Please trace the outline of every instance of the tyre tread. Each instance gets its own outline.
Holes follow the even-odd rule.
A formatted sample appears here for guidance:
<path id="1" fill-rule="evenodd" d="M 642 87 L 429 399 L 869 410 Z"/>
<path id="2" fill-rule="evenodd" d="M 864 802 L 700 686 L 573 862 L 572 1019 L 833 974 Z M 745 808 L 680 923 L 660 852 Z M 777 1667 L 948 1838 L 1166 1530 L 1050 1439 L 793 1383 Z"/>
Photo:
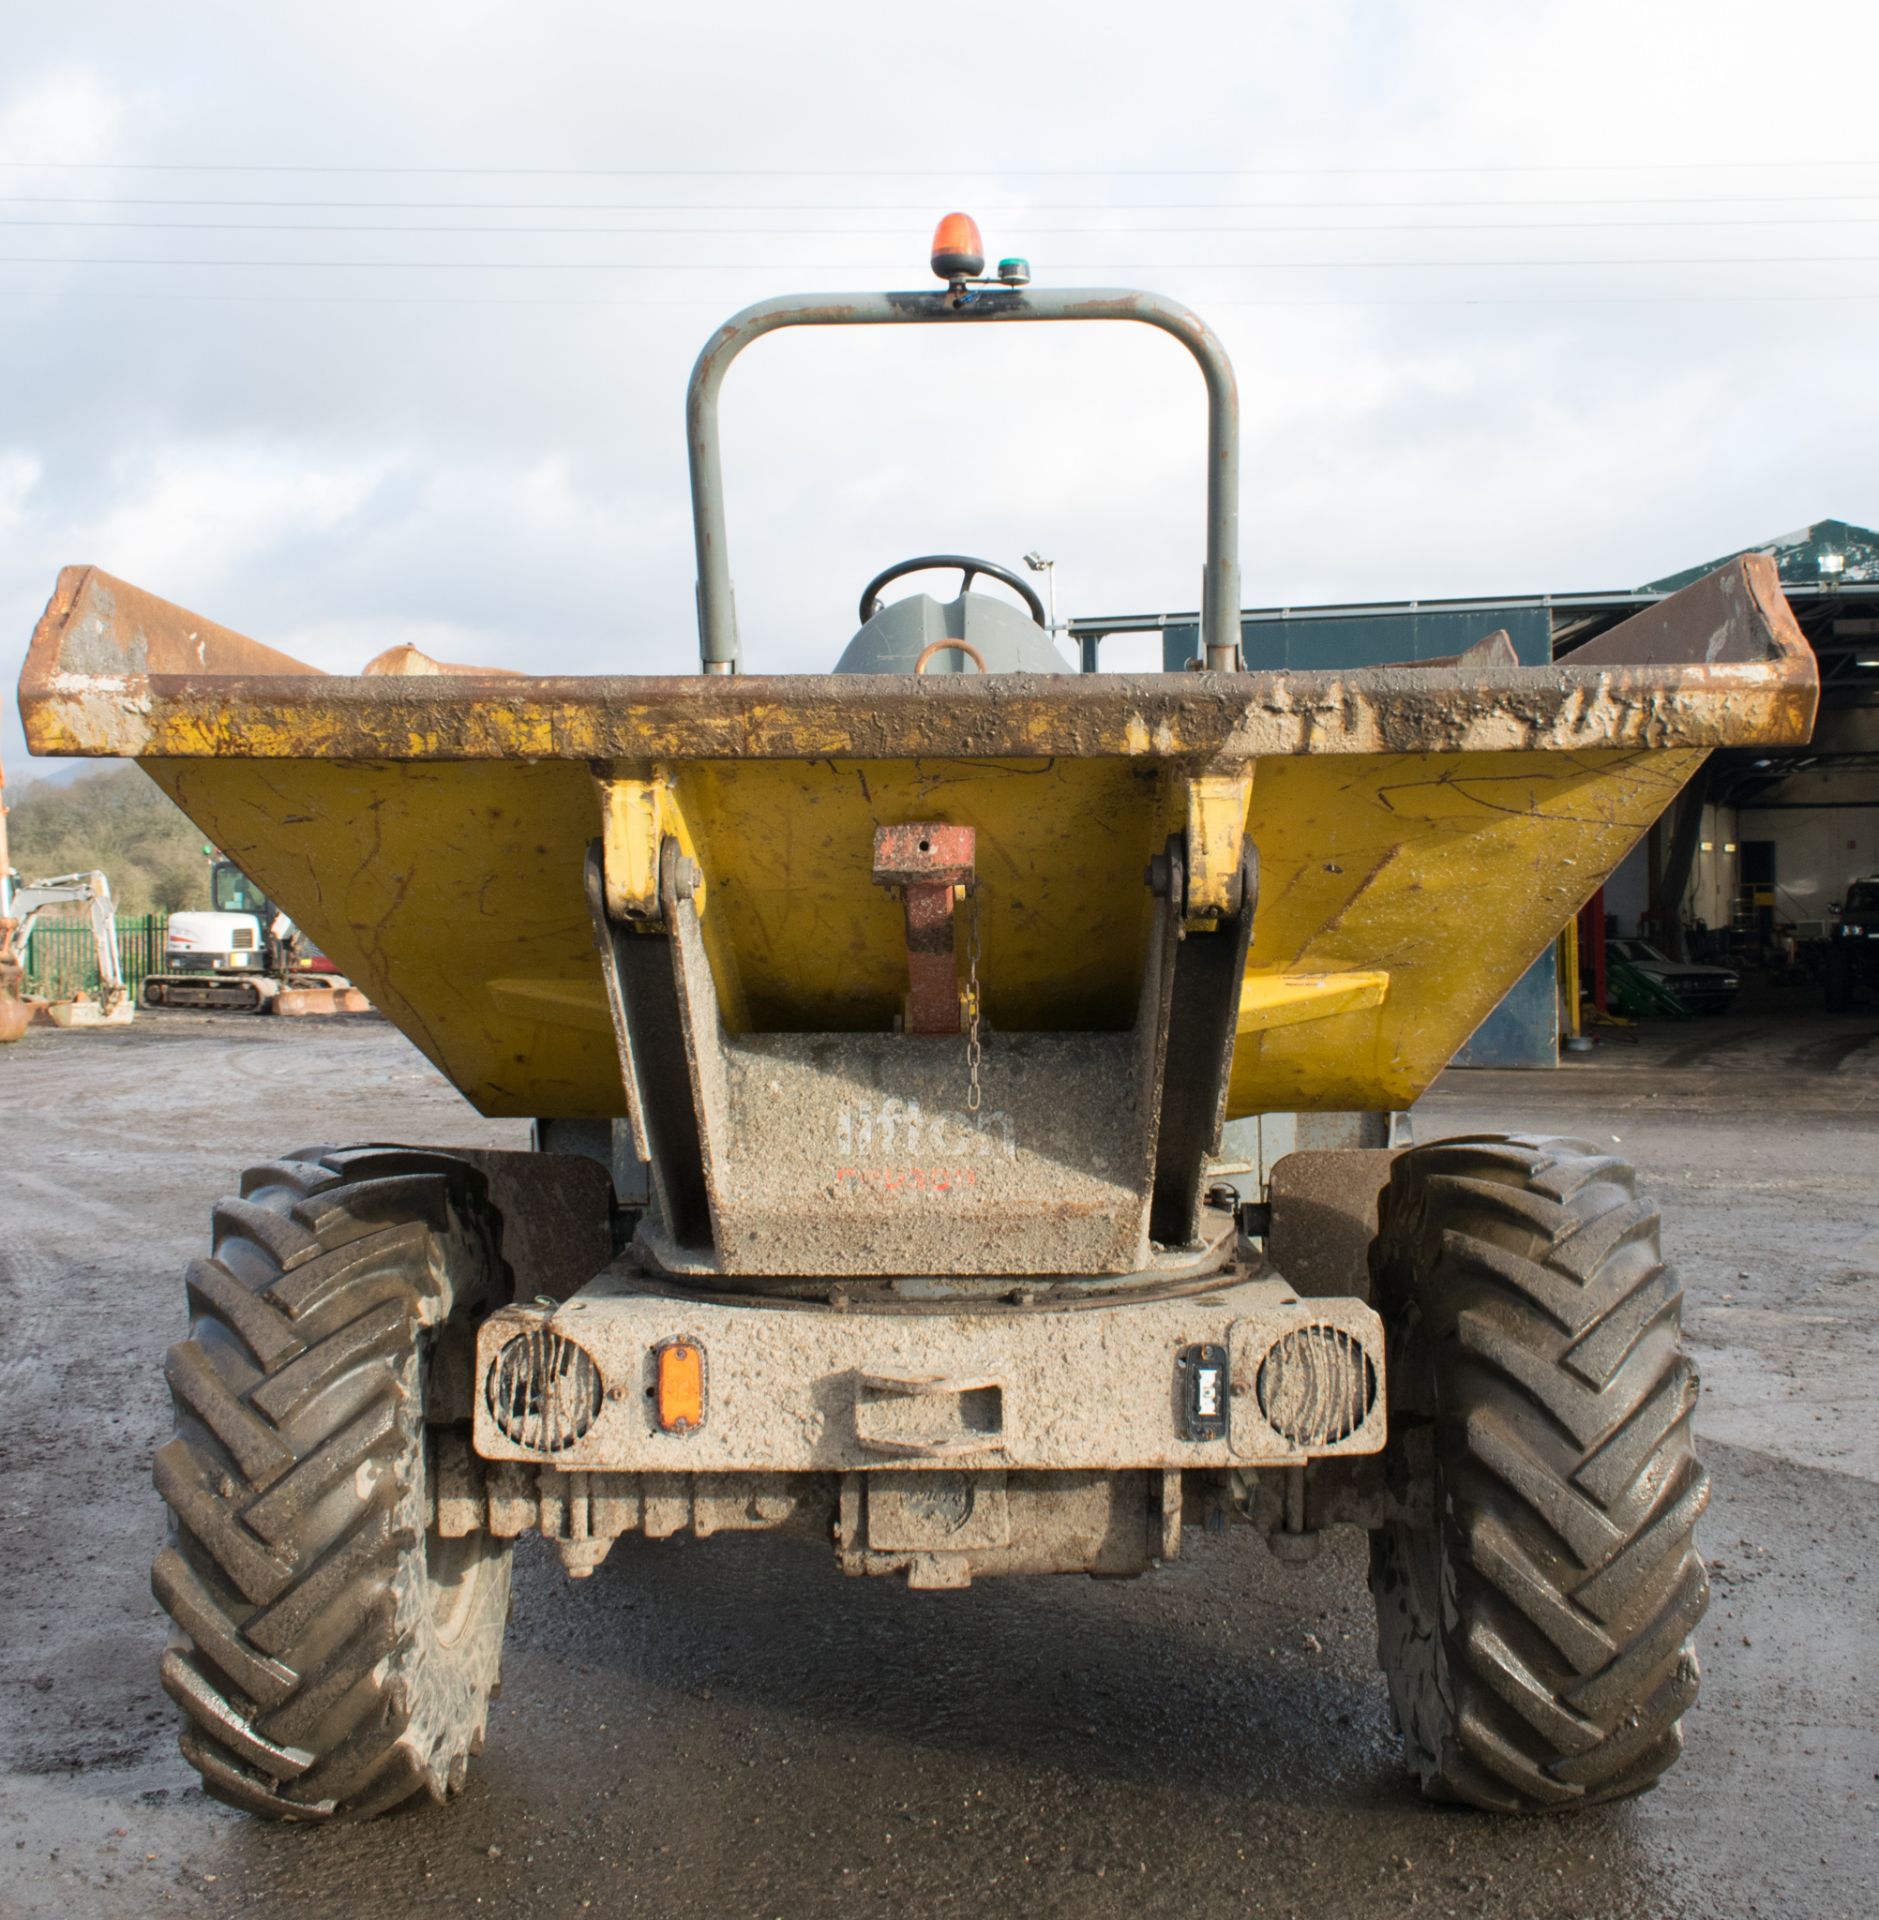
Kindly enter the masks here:
<path id="1" fill-rule="evenodd" d="M 424 1791 L 440 1800 L 457 1787 L 482 1740 L 507 1608 L 507 1544 L 487 1543 L 491 1578 L 474 1590 L 477 1610 L 456 1641 L 458 1666 L 430 1681 L 412 1664 L 425 1606 L 421 1344 L 453 1311 L 506 1299 L 508 1283 L 484 1180 L 465 1163 L 420 1149 L 310 1150 L 256 1166 L 213 1212 L 214 1249 L 185 1275 L 192 1330 L 165 1359 L 178 1430 L 155 1456 L 156 1485 L 171 1510 L 172 1536 L 152 1567 L 152 1590 L 176 1628 L 159 1677 L 182 1714 L 181 1748 L 213 1796 L 266 1818 L 364 1817 Z"/>
<path id="2" fill-rule="evenodd" d="M 1411 1765 L 1430 1797 L 1536 1813 L 1646 1790 L 1681 1751 L 1680 1718 L 1695 1698 L 1699 1669 L 1689 1641 L 1708 1597 L 1693 1535 L 1709 1486 L 1690 1444 L 1697 1374 L 1678 1349 L 1681 1291 L 1657 1254 L 1658 1216 L 1622 1160 L 1579 1143 L 1524 1137 L 1440 1142 L 1399 1156 L 1386 1191 L 1372 1261 L 1378 1299 L 1391 1322 L 1393 1390 L 1401 1351 L 1422 1353 L 1435 1398 L 1438 1517 L 1418 1529 L 1402 1521 L 1373 1535 L 1372 1580 L 1379 1608 L 1379 1645 Z M 1439 1564 L 1439 1602 L 1427 1574 Z"/>

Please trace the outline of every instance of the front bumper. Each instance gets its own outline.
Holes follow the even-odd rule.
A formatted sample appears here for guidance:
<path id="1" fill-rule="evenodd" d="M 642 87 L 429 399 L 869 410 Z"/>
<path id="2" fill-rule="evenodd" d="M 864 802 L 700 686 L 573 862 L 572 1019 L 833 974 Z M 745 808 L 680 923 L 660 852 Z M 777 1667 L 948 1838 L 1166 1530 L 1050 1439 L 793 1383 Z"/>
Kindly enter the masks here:
<path id="1" fill-rule="evenodd" d="M 1013 1304 L 860 1307 L 750 1297 L 731 1301 L 649 1290 L 637 1276 L 604 1276 L 561 1306 L 511 1306 L 478 1330 L 473 1446 L 483 1458 L 583 1471 L 672 1473 L 813 1472 L 932 1467 L 1064 1470 L 1273 1466 L 1379 1451 L 1385 1440 L 1384 1346 L 1379 1318 L 1357 1298 L 1301 1299 L 1278 1277 L 1246 1275 L 1192 1291 Z M 702 1354 L 702 1418 L 688 1431 L 660 1427 L 659 1356 L 677 1342 Z"/>

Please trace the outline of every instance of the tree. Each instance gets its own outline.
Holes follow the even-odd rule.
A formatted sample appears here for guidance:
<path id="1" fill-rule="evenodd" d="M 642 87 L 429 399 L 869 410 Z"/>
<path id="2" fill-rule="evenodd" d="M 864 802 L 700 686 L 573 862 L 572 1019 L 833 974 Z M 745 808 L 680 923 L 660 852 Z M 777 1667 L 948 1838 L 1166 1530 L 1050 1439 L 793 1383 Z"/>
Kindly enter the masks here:
<path id="1" fill-rule="evenodd" d="M 201 833 L 139 767 L 120 765 L 59 784 L 43 781 L 15 790 L 7 821 L 12 861 L 24 879 L 97 869 L 108 875 L 119 912 L 134 914 L 207 907 L 209 866 Z"/>

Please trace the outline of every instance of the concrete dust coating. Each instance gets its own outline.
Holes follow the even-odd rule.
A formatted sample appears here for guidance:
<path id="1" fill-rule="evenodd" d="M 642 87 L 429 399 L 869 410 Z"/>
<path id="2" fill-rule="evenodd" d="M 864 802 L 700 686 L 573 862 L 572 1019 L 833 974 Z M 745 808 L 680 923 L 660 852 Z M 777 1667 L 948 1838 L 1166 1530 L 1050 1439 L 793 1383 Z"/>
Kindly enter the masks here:
<path id="1" fill-rule="evenodd" d="M 1716 1582 L 1700 1641 L 1707 1681 L 1683 1764 L 1643 1801 L 1559 1819 L 1515 1823 L 1423 1806 L 1403 1783 L 1374 1652 L 1361 1538 L 1338 1533 L 1314 1565 L 1289 1571 L 1248 1531 L 1188 1540 L 1180 1563 L 1137 1582 L 1009 1581 L 942 1596 L 842 1578 L 814 1546 L 763 1537 L 619 1548 L 593 1581 L 571 1586 L 538 1542 L 522 1543 L 503 1694 L 465 1797 L 352 1829 L 265 1828 L 205 1800 L 181 1757 L 155 1670 L 163 1634 L 146 1575 L 163 1527 L 148 1460 L 169 1423 L 160 1356 L 183 1328 L 180 1272 L 243 1163 L 306 1144 L 377 1139 L 521 1145 L 521 1125 L 481 1122 L 388 1026 L 146 1014 L 128 1033 L 36 1033 L 0 1056 L 0 1397 L 0 1915 L 141 1920 L 152 1914 L 789 1916 L 862 1914 L 1189 1915 L 1868 1916 L 1879 1910 L 1879 1705 L 1879 1019 L 1743 1018 L 1620 1037 L 1558 1074 L 1451 1074 L 1417 1111 L 1419 1135 L 1526 1127 L 1610 1140 L 1640 1164 L 1687 1285 L 1715 1501 L 1700 1537 Z"/>

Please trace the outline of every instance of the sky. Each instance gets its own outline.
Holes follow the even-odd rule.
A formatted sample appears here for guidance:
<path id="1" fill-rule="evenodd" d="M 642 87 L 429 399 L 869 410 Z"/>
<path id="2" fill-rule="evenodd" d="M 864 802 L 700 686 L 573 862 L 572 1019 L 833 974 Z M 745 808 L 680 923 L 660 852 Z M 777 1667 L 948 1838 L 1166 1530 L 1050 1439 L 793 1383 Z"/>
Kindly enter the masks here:
<path id="1" fill-rule="evenodd" d="M 1038 285 L 1143 285 L 1189 303 L 1215 326 L 1236 361 L 1244 409 L 1243 579 L 1247 605 L 1626 587 L 1825 516 L 1879 522 L 1879 139 L 1841 81 L 1879 56 L 1879 11 L 1863 0 L 1272 3 L 827 5 L 374 4 L 0 4 L 0 754 L 12 782 L 31 776 L 10 688 L 59 567 L 84 561 L 333 672 L 404 640 L 447 660 L 566 672 L 688 671 L 697 661 L 682 396 L 698 345 L 735 308 L 782 291 L 925 286 L 932 223 L 954 206 L 977 215 L 991 256 L 1027 255 Z M 920 551 L 1052 556 L 1064 615 L 1193 608 L 1203 546 L 1202 387 L 1179 345 L 1144 328 L 799 331 L 760 341 L 725 383 L 730 553 L 748 669 L 813 672 L 834 663 L 871 574 Z M 1143 643 L 1115 642 L 1105 665 L 1154 665 Z"/>

